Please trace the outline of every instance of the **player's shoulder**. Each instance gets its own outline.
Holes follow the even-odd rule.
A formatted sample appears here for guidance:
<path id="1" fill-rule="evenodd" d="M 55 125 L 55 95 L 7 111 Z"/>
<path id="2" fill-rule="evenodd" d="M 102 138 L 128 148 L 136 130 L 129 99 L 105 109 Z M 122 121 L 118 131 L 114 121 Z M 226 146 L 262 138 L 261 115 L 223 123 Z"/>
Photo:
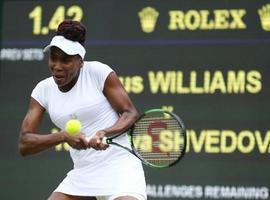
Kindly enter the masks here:
<path id="1" fill-rule="evenodd" d="M 53 85 L 54 83 L 53 77 L 49 77 L 47 78 L 46 78 L 42 80 L 39 81 L 36 85 L 36 87 L 43 88 L 49 87 Z"/>

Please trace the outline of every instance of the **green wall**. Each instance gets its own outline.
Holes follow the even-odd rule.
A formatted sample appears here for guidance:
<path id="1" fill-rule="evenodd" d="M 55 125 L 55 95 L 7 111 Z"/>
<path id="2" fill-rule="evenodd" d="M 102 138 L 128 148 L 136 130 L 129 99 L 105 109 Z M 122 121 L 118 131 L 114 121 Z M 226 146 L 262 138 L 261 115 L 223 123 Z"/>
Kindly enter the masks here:
<path id="1" fill-rule="evenodd" d="M 46 198 L 60 182 L 72 166 L 66 146 L 61 144 L 54 149 L 36 155 L 23 158 L 17 153 L 17 144 L 21 122 L 26 112 L 31 92 L 37 83 L 49 75 L 47 64 L 47 55 L 42 53 L 42 48 L 48 43 L 53 35 L 55 25 L 64 18 L 79 18 L 88 28 L 86 46 L 86 60 L 97 60 L 108 64 L 117 72 L 140 113 L 149 108 L 164 108 L 175 112 L 183 118 L 187 128 L 188 144 L 186 156 L 174 167 L 163 170 L 145 168 L 149 200 L 162 199 L 269 199 L 270 167 L 270 133 L 269 120 L 270 80 L 269 51 L 270 53 L 269 1 L 235 0 L 212 0 L 166 1 L 162 0 L 148 1 L 115 0 L 107 1 L 3 1 L 1 61 L 1 77 L 0 81 L 1 95 L 1 108 L 0 185 L 0 199 L 22 199 L 33 200 Z M 45 116 L 40 131 L 49 134 L 55 126 L 51 123 L 49 116 Z M 262 8 L 262 16 L 258 13 Z M 142 11 L 150 13 L 139 14 Z M 140 18 L 141 14 L 147 18 Z M 150 18 L 156 15 L 156 19 Z"/>

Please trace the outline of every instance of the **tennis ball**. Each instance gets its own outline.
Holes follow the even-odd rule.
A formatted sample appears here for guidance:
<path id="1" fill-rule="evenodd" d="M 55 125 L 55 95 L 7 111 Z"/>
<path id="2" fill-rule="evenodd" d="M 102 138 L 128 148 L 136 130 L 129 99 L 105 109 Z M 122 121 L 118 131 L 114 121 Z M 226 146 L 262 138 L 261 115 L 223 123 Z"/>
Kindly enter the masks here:
<path id="1" fill-rule="evenodd" d="M 66 124 L 65 129 L 67 133 L 71 135 L 75 135 L 79 133 L 80 133 L 81 127 L 81 122 L 79 120 L 75 119 L 73 119 L 69 120 Z"/>

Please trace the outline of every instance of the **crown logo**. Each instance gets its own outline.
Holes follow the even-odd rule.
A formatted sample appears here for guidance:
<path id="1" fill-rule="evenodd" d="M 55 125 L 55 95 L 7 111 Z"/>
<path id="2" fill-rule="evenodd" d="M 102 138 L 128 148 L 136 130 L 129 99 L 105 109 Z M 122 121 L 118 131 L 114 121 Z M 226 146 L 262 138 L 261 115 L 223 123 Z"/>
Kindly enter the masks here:
<path id="1" fill-rule="evenodd" d="M 267 5 L 262 6 L 262 8 L 258 10 L 258 15 L 259 13 L 261 23 L 262 29 L 266 31 L 270 31 L 270 4 L 265 4 Z"/>
<path id="2" fill-rule="evenodd" d="M 145 7 L 147 8 L 143 8 L 138 14 L 140 19 L 141 25 L 142 30 L 146 33 L 150 33 L 154 31 L 158 16 L 159 16 L 159 12 L 154 9 L 155 8 L 149 7 Z"/>

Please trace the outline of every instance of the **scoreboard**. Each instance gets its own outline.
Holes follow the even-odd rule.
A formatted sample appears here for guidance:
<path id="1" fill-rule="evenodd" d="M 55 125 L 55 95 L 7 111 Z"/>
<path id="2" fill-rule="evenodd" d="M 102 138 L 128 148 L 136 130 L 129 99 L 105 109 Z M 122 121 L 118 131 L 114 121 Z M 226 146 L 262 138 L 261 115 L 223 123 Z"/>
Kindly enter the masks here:
<path id="1" fill-rule="evenodd" d="M 0 172 L 1 199 L 46 199 L 73 166 L 68 152 L 70 147 L 64 143 L 40 154 L 23 158 L 16 152 L 21 122 L 27 110 L 31 92 L 37 83 L 50 75 L 47 65 L 48 55 L 43 53 L 43 48 L 50 42 L 59 23 L 65 19 L 74 19 L 82 22 L 87 28 L 85 60 L 96 60 L 107 64 L 115 70 L 138 110 L 142 112 L 151 108 L 162 108 L 177 113 L 183 120 L 187 128 L 187 145 L 186 154 L 179 164 L 167 169 L 160 170 L 145 168 L 148 200 L 229 199 L 270 199 L 270 105 L 270 61 L 269 57 L 270 47 L 270 2 L 249 0 L 196 0 L 182 1 L 178 0 L 164 1 L 160 0 L 150 1 L 113 0 L 109 1 L 84 0 L 76 1 L 20 1 L 14 0 L 1 2 L 1 45 L 0 54 L 1 122 L 2 126 L 0 152 L 1 161 Z M 41 125 L 41 132 L 54 134 L 58 129 L 51 122 L 47 114 Z"/>

